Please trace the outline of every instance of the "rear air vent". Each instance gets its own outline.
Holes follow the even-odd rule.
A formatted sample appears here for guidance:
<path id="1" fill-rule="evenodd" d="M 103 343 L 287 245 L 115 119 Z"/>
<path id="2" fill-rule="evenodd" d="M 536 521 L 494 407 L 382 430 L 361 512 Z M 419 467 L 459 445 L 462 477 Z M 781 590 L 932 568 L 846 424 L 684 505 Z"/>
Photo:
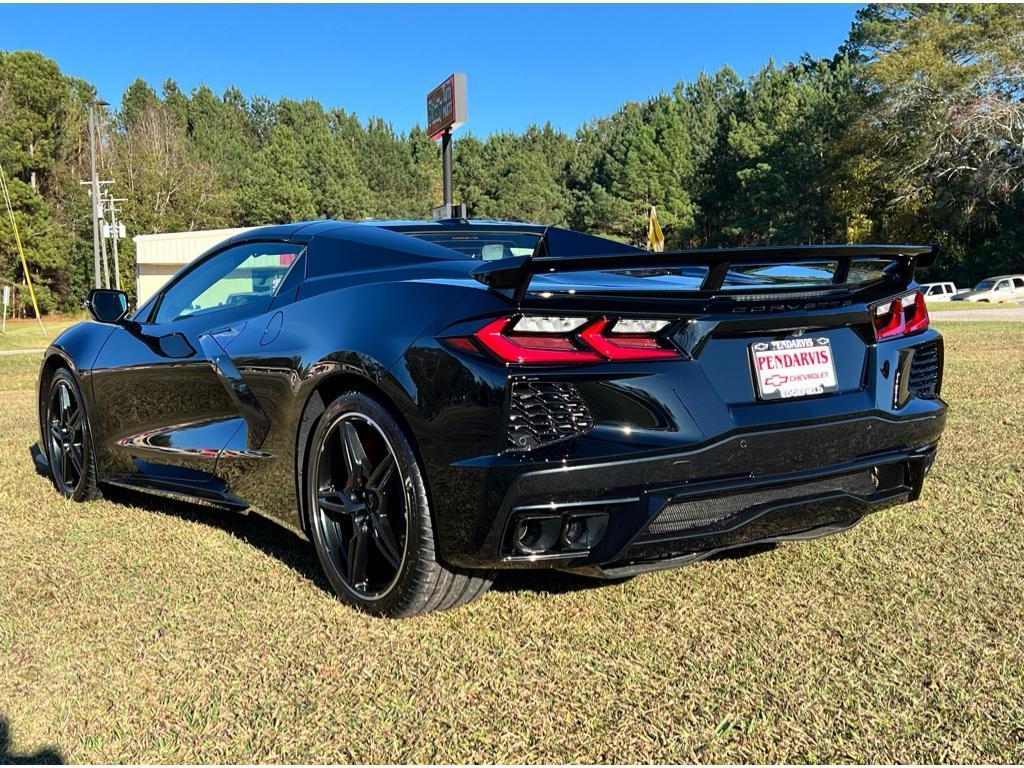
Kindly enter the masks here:
<path id="1" fill-rule="evenodd" d="M 511 451 L 528 451 L 556 442 L 581 435 L 593 428 L 595 421 L 576 387 L 568 383 L 540 381 L 517 381 L 512 383 L 511 390 L 507 448 Z"/>
<path id="2" fill-rule="evenodd" d="M 915 347 L 909 375 L 909 388 L 916 396 L 924 398 L 934 398 L 939 396 L 941 385 L 942 361 L 943 353 L 942 340 L 937 340 Z"/>
<path id="3" fill-rule="evenodd" d="M 688 499 L 669 502 L 647 528 L 643 538 L 658 537 L 675 534 L 680 534 L 719 523 L 734 515 L 765 505 L 801 499 L 828 493 L 844 493 L 857 496 L 867 496 L 879 490 L 879 474 L 868 469 L 854 473 L 786 486 L 767 488 L 705 498 Z"/>

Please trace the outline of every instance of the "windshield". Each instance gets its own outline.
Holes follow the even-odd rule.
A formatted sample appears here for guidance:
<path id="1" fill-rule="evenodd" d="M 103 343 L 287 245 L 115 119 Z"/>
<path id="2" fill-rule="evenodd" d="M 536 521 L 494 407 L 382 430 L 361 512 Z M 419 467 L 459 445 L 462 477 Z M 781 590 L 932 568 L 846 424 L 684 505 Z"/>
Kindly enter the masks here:
<path id="1" fill-rule="evenodd" d="M 976 285 L 974 290 L 979 291 L 985 291 L 992 290 L 995 285 L 997 281 L 993 279 L 987 279 L 983 280 Z"/>
<path id="2" fill-rule="evenodd" d="M 405 232 L 410 236 L 454 250 L 469 258 L 484 261 L 491 261 L 500 259 L 533 254 L 542 235 L 538 233 L 524 233 L 478 230 L 471 231 L 449 231 Z"/>

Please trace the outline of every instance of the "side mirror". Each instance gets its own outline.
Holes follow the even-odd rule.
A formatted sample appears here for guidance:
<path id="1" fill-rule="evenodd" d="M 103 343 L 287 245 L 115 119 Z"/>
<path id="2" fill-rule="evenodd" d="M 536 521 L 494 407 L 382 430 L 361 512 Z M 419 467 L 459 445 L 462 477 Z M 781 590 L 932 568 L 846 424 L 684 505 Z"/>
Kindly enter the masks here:
<path id="1" fill-rule="evenodd" d="M 94 319 L 102 323 L 114 324 L 119 323 L 128 313 L 128 301 L 127 296 L 123 291 L 108 289 L 94 289 L 89 292 L 86 302 L 86 307 Z"/>

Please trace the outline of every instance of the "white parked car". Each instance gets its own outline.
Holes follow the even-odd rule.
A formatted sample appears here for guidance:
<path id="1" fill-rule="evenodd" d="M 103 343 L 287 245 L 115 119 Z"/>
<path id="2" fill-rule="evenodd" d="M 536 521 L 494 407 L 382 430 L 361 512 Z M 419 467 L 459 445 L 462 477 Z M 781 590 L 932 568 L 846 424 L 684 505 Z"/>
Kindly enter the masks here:
<path id="1" fill-rule="evenodd" d="M 1004 275 L 984 279 L 977 284 L 974 289 L 956 297 L 959 300 L 974 302 L 1014 302 L 1019 301 L 1024 302 L 1024 275 Z"/>
<path id="2" fill-rule="evenodd" d="M 945 302 L 952 301 L 954 296 L 958 295 L 958 290 L 953 282 L 937 282 L 935 283 L 923 283 L 919 286 L 921 291 L 926 298 L 926 303 L 930 304 L 936 302 Z"/>

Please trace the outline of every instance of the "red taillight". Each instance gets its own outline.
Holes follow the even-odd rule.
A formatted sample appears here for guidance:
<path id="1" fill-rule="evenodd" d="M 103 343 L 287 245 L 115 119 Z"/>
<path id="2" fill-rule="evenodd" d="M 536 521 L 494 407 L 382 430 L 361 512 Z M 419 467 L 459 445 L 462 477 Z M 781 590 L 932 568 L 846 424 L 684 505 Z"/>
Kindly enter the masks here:
<path id="1" fill-rule="evenodd" d="M 608 318 L 601 318 L 582 330 L 579 335 L 582 340 L 609 360 L 634 360 L 679 357 L 678 351 L 664 347 L 655 334 L 638 334 L 634 333 L 624 334 L 610 333 Z"/>
<path id="2" fill-rule="evenodd" d="M 905 334 L 911 334 L 916 333 L 927 329 L 930 323 L 925 297 L 920 291 L 916 291 L 913 295 L 913 300 L 910 305 L 904 304 L 903 309 L 905 325 Z"/>
<path id="3" fill-rule="evenodd" d="M 914 334 L 927 329 L 930 321 L 924 297 L 919 290 L 896 298 L 889 302 L 875 307 L 872 311 L 872 319 L 875 327 L 877 341 Z"/>
<path id="4" fill-rule="evenodd" d="M 529 317 L 517 319 L 502 317 L 491 321 L 474 333 L 474 337 L 480 345 L 505 362 L 521 364 L 566 363 L 585 363 L 602 361 L 649 360 L 681 357 L 681 353 L 670 347 L 658 335 L 661 329 L 668 325 L 668 321 L 618 321 L 614 323 L 603 317 L 589 321 L 584 318 L 541 318 Z M 629 331 L 622 333 L 614 332 L 620 323 Z M 457 337 L 461 341 L 468 337 Z"/>
<path id="5" fill-rule="evenodd" d="M 543 334 L 539 333 L 519 334 L 508 333 L 512 320 L 506 316 L 490 322 L 473 334 L 484 347 L 506 362 L 530 364 L 531 363 L 578 363 L 595 362 L 601 359 L 594 351 L 577 348 L 567 336 L 559 334 Z"/>

